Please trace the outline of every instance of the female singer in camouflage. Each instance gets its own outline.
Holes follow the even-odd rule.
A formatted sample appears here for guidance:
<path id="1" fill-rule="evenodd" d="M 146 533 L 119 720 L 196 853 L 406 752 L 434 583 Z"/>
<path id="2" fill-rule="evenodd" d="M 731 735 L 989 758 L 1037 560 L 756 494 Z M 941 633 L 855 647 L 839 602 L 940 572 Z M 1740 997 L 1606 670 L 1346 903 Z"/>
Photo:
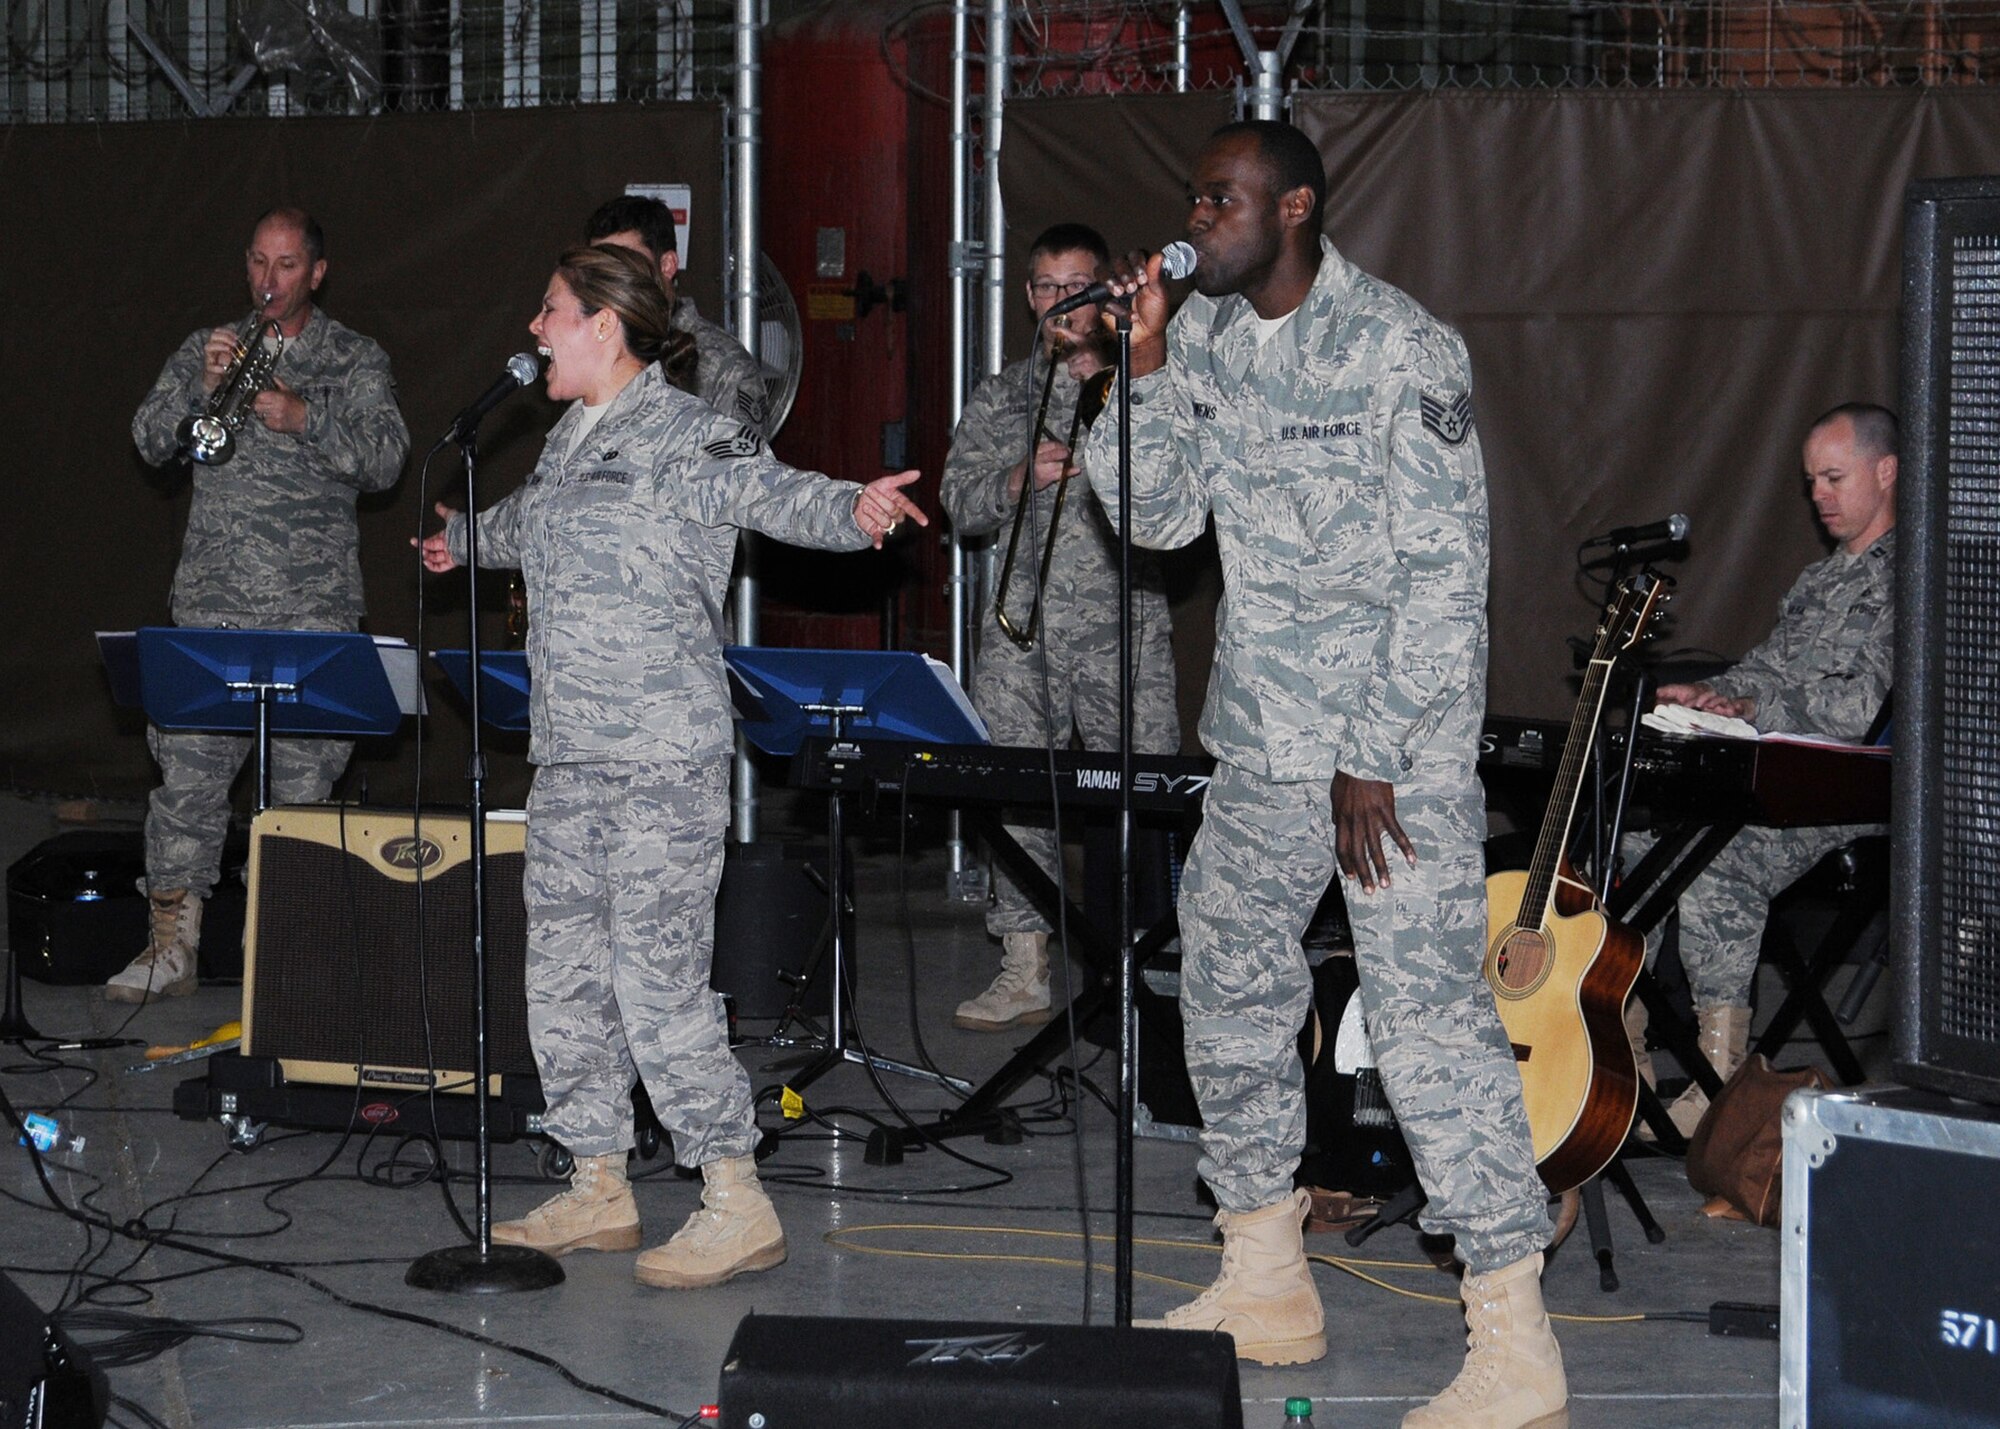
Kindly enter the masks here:
<path id="1" fill-rule="evenodd" d="M 738 528 L 825 550 L 877 546 L 904 516 L 927 522 L 901 490 L 918 476 L 910 471 L 862 487 L 786 467 L 769 453 L 759 432 L 675 388 L 660 364 L 682 345 L 656 274 L 641 256 L 617 247 L 584 247 L 565 251 L 531 327 L 546 357 L 549 395 L 572 400 L 524 486 L 477 518 L 480 563 L 522 570 L 529 604 L 532 787 L 525 873 L 529 1028 L 549 1108 L 546 1126 L 577 1157 L 571 1188 L 521 1218 L 494 1226 L 493 1239 L 550 1251 L 637 1248 L 640 1220 L 624 1167 L 634 1133 L 629 1093 L 635 1075 L 642 1079 L 683 1164 L 703 1170 L 703 1205 L 670 1241 L 638 1257 L 637 1278 L 668 1289 L 707 1286 L 784 1260 L 785 1238 L 753 1167 L 757 1133 L 748 1078 L 729 1050 L 720 998 L 709 989 L 713 915 L 727 821 L 730 717 L 719 626 Z M 427 569 L 446 572 L 466 559 L 467 517 L 439 506 L 447 527 L 419 543 Z"/>

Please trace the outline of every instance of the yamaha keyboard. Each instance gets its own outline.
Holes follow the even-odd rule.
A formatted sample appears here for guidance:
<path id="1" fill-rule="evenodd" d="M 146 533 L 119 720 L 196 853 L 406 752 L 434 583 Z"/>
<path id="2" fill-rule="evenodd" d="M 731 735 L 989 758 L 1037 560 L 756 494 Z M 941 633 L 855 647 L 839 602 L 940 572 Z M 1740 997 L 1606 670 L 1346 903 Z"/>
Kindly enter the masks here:
<path id="1" fill-rule="evenodd" d="M 1648 735 L 1642 737 L 1633 766 L 1632 804 L 1640 827 L 1693 822 L 1734 822 L 1773 827 L 1882 823 L 1889 819 L 1890 763 L 1887 750 L 1877 752 L 1770 741 Z M 1485 722 L 1478 764 L 1490 783 L 1553 775 L 1560 763 L 1568 732 L 1567 725 L 1495 716 Z M 1624 732 L 1615 730 L 1606 740 L 1605 760 L 1614 777 L 1624 757 Z"/>
<path id="2" fill-rule="evenodd" d="M 1020 806 L 1048 805 L 1051 791 L 1050 752 L 1042 747 L 927 743 L 874 738 L 861 742 L 818 736 L 806 738 L 794 758 L 791 782 L 798 787 L 841 792 L 863 791 L 945 801 Z M 1196 808 L 1212 777 L 1214 761 L 1206 757 L 1138 754 L 1133 756 L 1132 808 L 1139 812 L 1180 815 Z M 1117 753 L 1059 750 L 1053 755 L 1056 794 L 1064 807 L 1115 809 L 1120 805 L 1121 757 Z"/>

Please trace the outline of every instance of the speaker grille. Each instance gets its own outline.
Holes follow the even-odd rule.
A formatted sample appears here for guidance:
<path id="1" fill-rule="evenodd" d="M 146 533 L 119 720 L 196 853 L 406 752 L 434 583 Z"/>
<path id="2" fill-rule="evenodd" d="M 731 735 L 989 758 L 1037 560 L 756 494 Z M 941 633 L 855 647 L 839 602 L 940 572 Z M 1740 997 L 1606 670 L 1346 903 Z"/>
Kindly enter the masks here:
<path id="1" fill-rule="evenodd" d="M 1945 542 L 1939 752 L 1943 767 L 1939 874 L 1942 904 L 1936 989 L 1937 1031 L 1977 1043 L 2000 1046 L 2000 957 L 1996 957 L 1996 932 L 2000 932 L 2000 233 L 1960 233 L 1952 237 L 1947 478 L 1944 491 Z"/>
<path id="2" fill-rule="evenodd" d="M 259 833 L 250 1027 L 255 1055 L 339 1065 L 441 1069 L 447 1084 L 469 1080 L 474 1061 L 474 1011 L 470 923 L 471 866 L 460 861 L 417 884 L 382 873 L 357 854 L 320 837 Z M 534 1076 L 535 1066 L 527 1037 L 524 982 L 525 914 L 521 896 L 522 853 L 489 851 L 487 862 L 488 1055 L 491 1072 Z M 454 820 L 425 818 L 425 833 L 452 827 Z"/>

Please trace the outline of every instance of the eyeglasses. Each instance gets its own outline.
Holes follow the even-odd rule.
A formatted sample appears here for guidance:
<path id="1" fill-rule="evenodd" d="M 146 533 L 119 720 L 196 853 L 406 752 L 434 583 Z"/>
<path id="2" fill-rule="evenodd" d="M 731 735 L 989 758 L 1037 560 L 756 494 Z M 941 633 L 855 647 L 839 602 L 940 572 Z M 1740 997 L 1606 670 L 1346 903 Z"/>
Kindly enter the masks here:
<path id="1" fill-rule="evenodd" d="M 1080 293 L 1090 286 L 1090 279 L 1079 279 L 1066 282 L 1058 282 L 1046 280 L 1030 283 L 1030 291 L 1036 299 L 1051 301 Z"/>

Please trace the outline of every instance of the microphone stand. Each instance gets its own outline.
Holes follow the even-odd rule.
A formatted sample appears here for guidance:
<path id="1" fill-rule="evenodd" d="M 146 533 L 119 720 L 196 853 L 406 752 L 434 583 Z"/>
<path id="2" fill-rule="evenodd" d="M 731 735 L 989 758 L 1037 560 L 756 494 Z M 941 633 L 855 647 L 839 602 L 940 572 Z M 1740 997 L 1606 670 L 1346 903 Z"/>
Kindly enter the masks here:
<path id="1" fill-rule="evenodd" d="M 404 1282 L 413 1287 L 457 1293 L 491 1293 L 540 1289 L 561 1283 L 566 1276 L 555 1258 L 529 1246 L 493 1245 L 491 1237 L 491 1143 L 490 1139 L 487 974 L 485 934 L 485 784 L 479 636 L 477 502 L 476 493 L 477 423 L 460 420 L 438 446 L 457 441 L 465 469 L 470 733 L 468 772 L 470 807 L 471 923 L 475 1032 L 473 1093 L 476 1105 L 476 1244 L 458 1243 L 423 1254 L 407 1270 Z"/>
<path id="2" fill-rule="evenodd" d="M 1118 404 L 1119 658 L 1120 764 L 1118 862 L 1118 930 L 1119 1086 L 1116 1142 L 1114 1324 L 1129 1329 L 1133 1318 L 1135 1142 L 1137 1103 L 1137 1033 L 1135 1000 L 1134 909 L 1132 875 L 1133 811 L 1133 641 L 1131 447 L 1131 320 L 1129 311 L 1114 312 L 1118 341 L 1117 400 Z"/>

